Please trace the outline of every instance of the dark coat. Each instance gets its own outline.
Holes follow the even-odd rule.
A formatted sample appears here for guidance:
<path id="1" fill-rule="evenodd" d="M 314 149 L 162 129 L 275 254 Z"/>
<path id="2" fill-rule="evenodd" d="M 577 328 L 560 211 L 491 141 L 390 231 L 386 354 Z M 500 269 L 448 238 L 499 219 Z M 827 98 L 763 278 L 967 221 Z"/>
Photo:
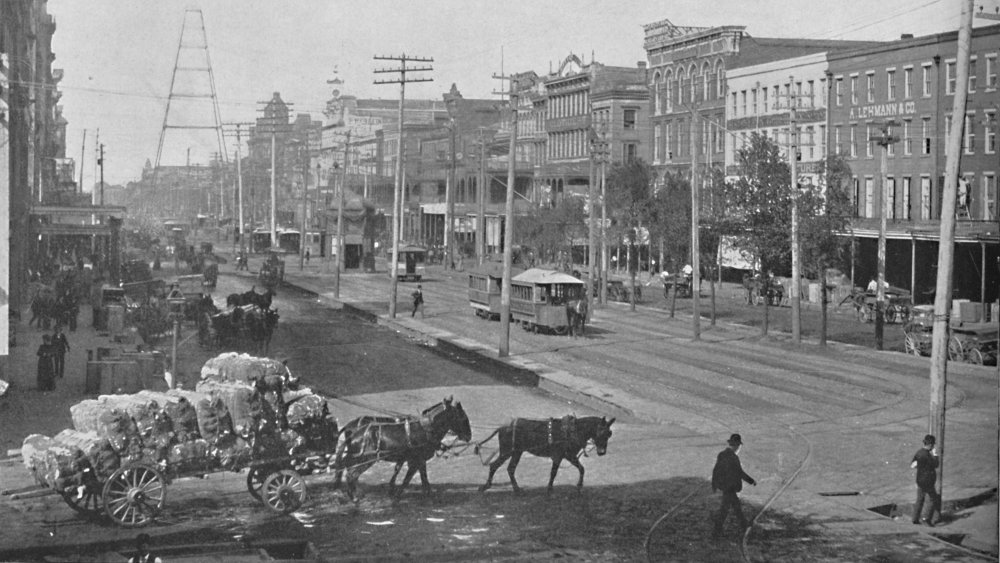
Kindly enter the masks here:
<path id="1" fill-rule="evenodd" d="M 718 454 L 712 477 L 712 484 L 713 490 L 721 490 L 725 492 L 732 491 L 738 492 L 742 490 L 742 482 L 745 481 L 751 484 L 755 484 L 754 480 L 742 470 L 740 459 L 733 449 L 727 448 Z"/>
<path id="2" fill-rule="evenodd" d="M 916 484 L 922 488 L 929 489 L 933 489 L 936 485 L 936 469 L 939 464 L 939 458 L 932 455 L 930 451 L 925 448 L 920 448 L 913 457 L 913 461 L 917 463 L 916 472 Z"/>

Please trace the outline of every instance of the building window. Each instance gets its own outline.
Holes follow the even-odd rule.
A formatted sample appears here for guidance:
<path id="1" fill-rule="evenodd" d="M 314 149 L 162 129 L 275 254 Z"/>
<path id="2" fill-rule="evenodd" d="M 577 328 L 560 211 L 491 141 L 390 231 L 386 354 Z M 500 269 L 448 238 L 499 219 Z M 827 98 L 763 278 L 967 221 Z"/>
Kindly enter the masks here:
<path id="1" fill-rule="evenodd" d="M 653 157 L 654 163 L 660 163 L 661 159 L 662 128 L 658 126 L 654 128 L 654 143 L 653 148 L 654 152 Z"/>
<path id="2" fill-rule="evenodd" d="M 761 88 L 762 102 L 762 107 L 761 112 L 766 114 L 769 110 L 768 105 L 768 91 L 767 87 Z"/>
<path id="3" fill-rule="evenodd" d="M 887 99 L 891 101 L 891 100 L 895 100 L 896 96 L 896 70 L 887 70 Z"/>
<path id="4" fill-rule="evenodd" d="M 974 154 L 975 150 L 975 126 L 973 122 L 974 118 L 974 113 L 965 115 L 964 130 L 964 150 L 965 154 Z"/>
<path id="5" fill-rule="evenodd" d="M 834 149 L 837 154 L 843 154 L 843 150 L 841 132 L 841 126 L 836 124 L 834 131 Z"/>
<path id="6" fill-rule="evenodd" d="M 725 84 L 724 80 L 725 74 L 721 61 L 715 65 L 716 84 L 717 98 L 724 98 L 725 94 Z"/>
<path id="7" fill-rule="evenodd" d="M 632 162 L 636 160 L 637 154 L 637 145 L 634 143 L 625 143 L 623 146 L 623 151 L 624 157 L 626 162 Z"/>
<path id="8" fill-rule="evenodd" d="M 861 203 L 860 194 L 860 184 L 858 179 L 855 175 L 853 178 L 853 190 L 851 195 L 853 207 L 854 216 L 860 216 L 860 207 Z"/>
<path id="9" fill-rule="evenodd" d="M 984 151 L 988 154 L 994 154 L 997 148 L 996 141 L 997 136 L 996 125 L 996 113 L 992 111 L 985 112 L 984 123 Z"/>
<path id="10" fill-rule="evenodd" d="M 928 155 L 931 153 L 931 136 L 930 117 L 923 117 L 921 125 L 922 127 L 922 155 Z"/>
<path id="11" fill-rule="evenodd" d="M 821 157 L 825 154 L 826 147 L 827 143 L 827 130 L 826 125 L 819 125 L 819 153 Z"/>
<path id="12" fill-rule="evenodd" d="M 834 92 L 835 90 L 835 101 L 837 107 L 842 106 L 843 102 L 843 77 L 838 77 L 835 81 Z"/>
<path id="13" fill-rule="evenodd" d="M 747 91 L 743 90 L 740 94 L 741 104 L 741 115 L 745 117 L 748 115 L 747 110 Z"/>
<path id="14" fill-rule="evenodd" d="M 929 220 L 931 217 L 931 182 L 929 176 L 921 176 L 921 191 L 920 195 L 921 199 L 921 220 Z"/>
<path id="15" fill-rule="evenodd" d="M 969 63 L 968 88 L 968 93 L 975 93 L 976 87 L 976 66 L 977 56 L 971 56 Z"/>
<path id="16" fill-rule="evenodd" d="M 810 79 L 807 83 L 807 87 L 806 96 L 808 99 L 808 107 L 813 109 L 815 101 L 814 98 L 815 93 L 814 86 L 814 81 Z"/>
<path id="17" fill-rule="evenodd" d="M 875 100 L 875 78 L 873 72 L 869 72 L 866 76 L 866 98 L 868 103 L 873 103 Z"/>
<path id="18" fill-rule="evenodd" d="M 623 109 L 623 126 L 625 130 L 635 129 L 636 125 L 636 120 L 637 110 L 633 109 Z"/>
<path id="19" fill-rule="evenodd" d="M 947 95 L 951 95 L 955 93 L 956 83 L 956 68 L 955 61 L 950 61 L 945 64 L 946 76 L 946 87 L 945 92 Z"/>
<path id="20" fill-rule="evenodd" d="M 902 204 L 901 211 L 902 219 L 907 221 L 911 220 L 910 200 L 911 178 L 909 177 L 902 177 Z"/>
<path id="21" fill-rule="evenodd" d="M 931 68 L 931 64 L 926 64 L 922 66 L 922 97 L 929 97 L 932 95 Z"/>
<path id="22" fill-rule="evenodd" d="M 896 219 L 895 207 L 896 203 L 895 180 L 893 177 L 887 177 L 885 180 L 886 183 L 885 188 L 887 190 L 886 197 L 887 200 L 886 205 L 886 219 Z"/>
<path id="23" fill-rule="evenodd" d="M 851 104 L 855 106 L 858 102 L 858 76 L 850 76 L 850 88 Z"/>
<path id="24" fill-rule="evenodd" d="M 751 101 L 752 113 L 757 116 L 760 112 L 758 108 L 758 90 L 755 88 L 751 90 Z"/>
<path id="25" fill-rule="evenodd" d="M 734 92 L 733 91 L 731 99 L 731 112 L 734 117 L 737 117 L 738 97 L 738 93 Z"/>
<path id="26" fill-rule="evenodd" d="M 871 124 L 866 124 L 866 135 L 865 139 L 866 151 L 866 158 L 873 158 L 873 146 L 874 144 L 872 132 L 872 128 Z"/>
<path id="27" fill-rule="evenodd" d="M 904 119 L 903 122 L 902 138 L 904 155 L 908 156 L 912 154 L 912 142 L 911 133 L 912 119 Z"/>
<path id="28" fill-rule="evenodd" d="M 985 61 L 985 87 L 988 89 L 996 89 L 998 84 L 997 77 L 997 55 L 994 53 L 986 56 Z"/>
<path id="29" fill-rule="evenodd" d="M 665 107 L 667 112 L 672 111 L 673 83 L 672 76 L 669 72 L 665 76 Z"/>
<path id="30" fill-rule="evenodd" d="M 849 140 L 850 144 L 850 148 L 849 153 L 852 158 L 857 158 L 857 137 L 856 139 L 857 126 L 852 124 L 850 131 L 850 138 Z"/>
<path id="31" fill-rule="evenodd" d="M 912 80 L 913 68 L 904 68 L 904 98 L 908 99 L 912 98 Z"/>
<path id="32" fill-rule="evenodd" d="M 815 146 L 814 127 L 810 126 L 805 128 L 804 139 L 801 143 L 807 149 L 808 159 L 810 161 L 815 159 Z"/>
<path id="33" fill-rule="evenodd" d="M 983 177 L 983 209 L 982 218 L 986 220 L 997 221 L 997 201 L 998 197 L 997 188 L 997 184 L 995 175 L 991 173 L 986 173 Z"/>
<path id="34" fill-rule="evenodd" d="M 864 184 L 865 186 L 865 216 L 870 218 L 875 217 L 874 212 L 874 184 L 872 176 L 866 176 Z"/>

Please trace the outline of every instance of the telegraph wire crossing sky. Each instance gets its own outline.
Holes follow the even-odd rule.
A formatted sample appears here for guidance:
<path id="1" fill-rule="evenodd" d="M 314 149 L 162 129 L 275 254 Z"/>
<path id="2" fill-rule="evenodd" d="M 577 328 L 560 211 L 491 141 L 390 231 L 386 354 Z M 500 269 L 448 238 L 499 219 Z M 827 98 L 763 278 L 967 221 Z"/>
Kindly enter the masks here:
<path id="1" fill-rule="evenodd" d="M 707 6 L 699 0 L 680 0 L 664 3 L 645 0 L 552 2 L 468 0 L 425 0 L 421 2 L 308 0 L 216 0 L 209 2 L 91 0 L 49 0 L 49 11 L 56 18 L 53 67 L 64 69 L 61 101 L 67 121 L 67 156 L 79 161 L 85 131 L 84 188 L 88 192 L 97 180 L 95 149 L 97 131 L 105 148 L 105 183 L 122 184 L 138 178 L 147 159 L 154 163 L 186 8 L 201 8 L 223 123 L 250 122 L 275 91 L 298 112 L 319 119 L 332 90 L 364 98 L 398 99 L 398 85 L 375 85 L 374 69 L 394 66 L 373 56 L 403 54 L 433 58 L 432 82 L 407 85 L 407 99 L 439 99 L 454 83 L 466 98 L 500 98 L 492 93 L 505 87 L 492 74 L 530 71 L 545 74 L 569 54 L 611 65 L 632 66 L 645 59 L 643 25 L 667 19 L 679 26 L 743 25 L 751 36 L 893 41 L 903 33 L 922 35 L 958 29 L 960 0 L 843 0 L 834 4 L 809 0 L 720 0 Z M 208 164 L 217 148 L 213 135 L 175 129 L 167 131 L 161 164 L 184 165 L 190 148 L 191 164 Z M 185 119 L 212 123 L 210 100 L 181 102 L 176 98 L 171 102 L 170 123 L 183 124 Z M 207 93 L 207 85 L 185 84 L 179 72 L 175 94 L 186 88 Z M 184 48 L 180 57 L 204 57 L 204 51 Z M 976 0 L 990 12 L 1000 0 Z M 226 139 L 230 161 L 235 153 L 235 139 Z M 327 83 L 334 77 L 344 81 L 339 86 Z M 189 20 L 186 36 L 196 29 Z M 975 25 L 994 23 L 977 19 Z"/>

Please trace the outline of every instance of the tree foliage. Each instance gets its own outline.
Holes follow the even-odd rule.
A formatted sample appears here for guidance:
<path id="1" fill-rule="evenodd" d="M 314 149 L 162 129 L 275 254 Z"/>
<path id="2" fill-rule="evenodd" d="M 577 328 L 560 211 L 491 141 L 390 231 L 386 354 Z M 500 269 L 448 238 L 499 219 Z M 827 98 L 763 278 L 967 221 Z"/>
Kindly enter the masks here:
<path id="1" fill-rule="evenodd" d="M 722 192 L 722 206 L 727 217 L 725 227 L 739 248 L 750 254 L 751 263 L 759 260 L 761 271 L 786 272 L 790 270 L 791 206 L 790 170 L 776 143 L 757 133 L 752 133 L 748 139 L 745 147 L 737 151 L 738 179 L 725 183 Z"/>
<path id="2" fill-rule="evenodd" d="M 642 228 L 650 222 L 650 213 L 652 194 L 652 181 L 654 174 L 650 165 L 639 158 L 626 162 L 613 163 L 607 175 L 606 200 L 609 214 L 618 228 L 620 234 L 629 244 L 634 244 Z"/>
<path id="3" fill-rule="evenodd" d="M 849 226 L 851 211 L 851 199 L 850 188 L 851 170 L 844 158 L 838 155 L 833 155 L 820 162 L 819 176 L 822 180 L 820 185 L 812 185 L 802 188 L 800 198 L 800 247 L 802 251 L 802 261 L 806 275 L 822 279 L 826 268 L 839 263 L 850 243 L 847 237 L 842 236 Z"/>
<path id="4" fill-rule="evenodd" d="M 551 262 L 561 252 L 569 256 L 574 239 L 586 238 L 588 231 L 587 217 L 584 211 L 584 200 L 576 197 L 561 197 L 553 207 L 547 205 L 534 208 L 527 214 L 515 217 L 516 225 L 515 232 L 518 243 L 536 248 L 538 256 L 544 261 Z"/>
<path id="5" fill-rule="evenodd" d="M 650 233 L 651 244 L 663 241 L 666 260 L 674 262 L 673 271 L 677 271 L 688 259 L 690 248 L 691 220 L 691 195 L 689 178 L 681 174 L 672 174 L 668 172 L 664 178 L 662 185 L 653 193 L 648 202 L 646 225 Z"/>

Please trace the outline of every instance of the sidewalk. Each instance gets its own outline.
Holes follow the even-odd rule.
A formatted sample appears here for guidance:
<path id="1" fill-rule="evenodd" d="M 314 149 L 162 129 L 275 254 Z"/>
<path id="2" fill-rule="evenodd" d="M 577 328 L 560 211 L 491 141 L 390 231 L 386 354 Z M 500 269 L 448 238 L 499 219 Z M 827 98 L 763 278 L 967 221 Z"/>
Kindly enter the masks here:
<path id="1" fill-rule="evenodd" d="M 974 488 L 951 489 L 945 503 L 946 518 L 937 528 L 915 527 L 909 521 L 912 504 L 910 487 L 900 484 L 895 492 L 883 491 L 879 498 L 906 499 L 891 503 L 883 515 L 870 509 L 873 502 L 883 502 L 870 496 L 808 498 L 809 513 L 822 523 L 809 533 L 823 536 L 825 542 L 842 543 L 845 555 L 854 552 L 867 541 L 874 545 L 881 545 L 887 535 L 918 534 L 937 541 L 973 550 L 968 554 L 998 554 L 996 488 L 992 492 Z M 332 275 L 324 276 L 322 267 L 313 264 L 300 271 L 297 265 L 286 268 L 286 283 L 316 294 L 323 303 L 336 308 L 347 307 L 430 344 L 445 348 L 452 347 L 477 353 L 486 358 L 534 372 L 539 378 L 539 387 L 559 396 L 610 412 L 621 410 L 650 421 L 664 420 L 664 406 L 644 397 L 522 357 L 499 358 L 494 344 L 487 344 L 447 331 L 434 318 L 416 319 L 401 314 L 395 319 L 388 319 L 385 302 L 373 302 L 352 294 L 351 285 L 343 283 L 346 277 L 365 276 L 371 279 L 384 279 L 370 274 L 342 273 L 341 299 L 333 298 Z M 455 291 L 464 291 L 464 285 L 454 280 L 465 275 L 461 272 L 450 272 L 434 266 L 428 268 L 428 276 L 456 283 Z M 727 430 L 714 423 L 706 423 L 713 436 L 724 434 Z M 969 506 L 967 500 L 978 495 L 986 497 L 985 503 Z M 624 308 L 607 307 L 604 314 L 624 314 Z"/>

